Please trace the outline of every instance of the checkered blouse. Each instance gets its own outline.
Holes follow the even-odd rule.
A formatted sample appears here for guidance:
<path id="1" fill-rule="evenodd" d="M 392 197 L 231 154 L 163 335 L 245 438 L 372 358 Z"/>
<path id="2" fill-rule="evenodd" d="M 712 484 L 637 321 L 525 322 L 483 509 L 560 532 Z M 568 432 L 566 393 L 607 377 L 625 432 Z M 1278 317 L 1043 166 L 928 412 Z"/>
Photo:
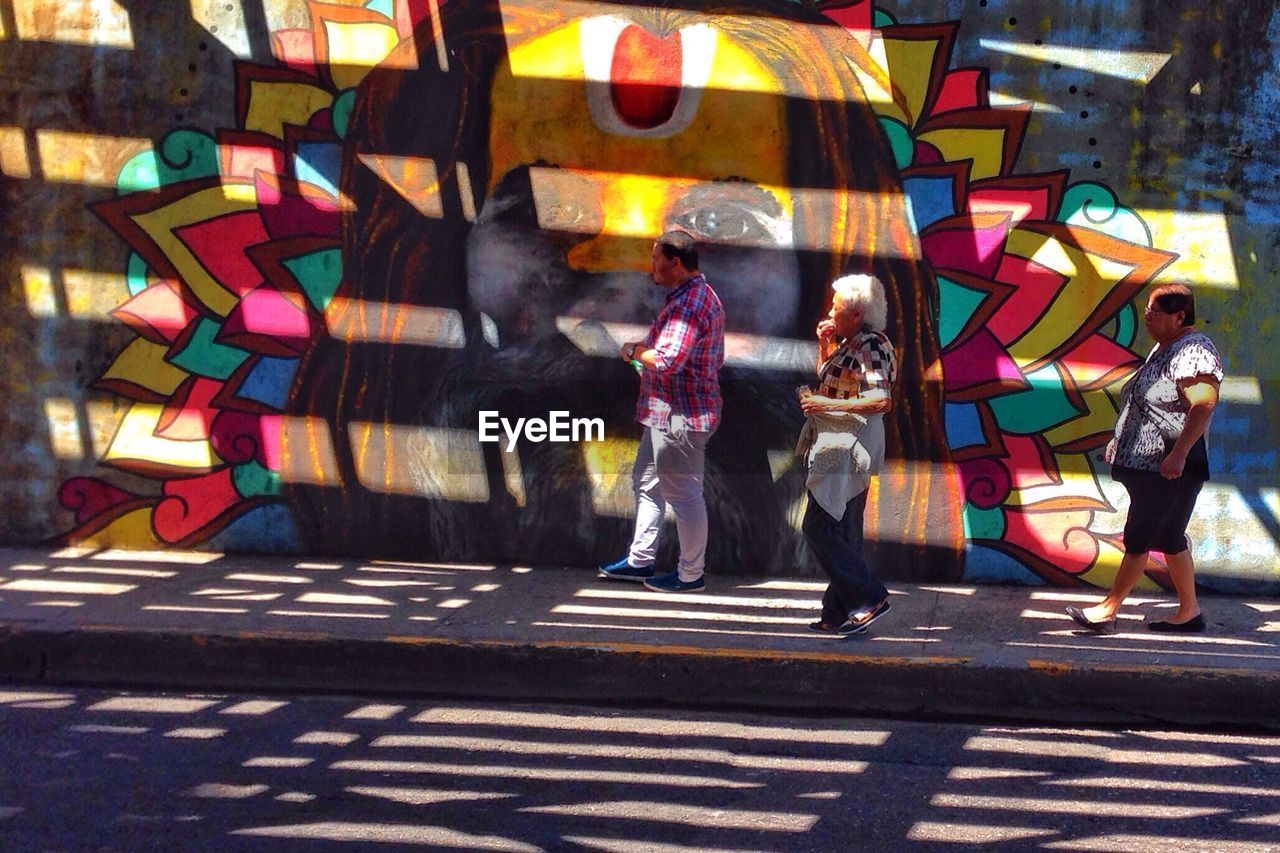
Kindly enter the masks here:
<path id="1" fill-rule="evenodd" d="M 816 394 L 837 399 L 848 399 L 879 388 L 890 395 L 897 373 L 897 358 L 892 344 L 885 333 L 864 328 L 841 344 L 819 368 L 819 385 Z"/>

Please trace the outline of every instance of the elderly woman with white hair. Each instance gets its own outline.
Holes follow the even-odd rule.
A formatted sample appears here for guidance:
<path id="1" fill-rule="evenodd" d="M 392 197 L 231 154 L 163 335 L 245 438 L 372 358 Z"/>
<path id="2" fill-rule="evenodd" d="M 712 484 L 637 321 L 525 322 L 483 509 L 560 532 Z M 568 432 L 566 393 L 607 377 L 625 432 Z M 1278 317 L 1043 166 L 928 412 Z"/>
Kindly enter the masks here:
<path id="1" fill-rule="evenodd" d="M 860 634 L 890 609 L 888 590 L 873 574 L 862 553 L 864 516 L 870 479 L 882 468 L 885 447 L 883 415 L 890 410 L 897 363 L 894 347 L 884 332 L 887 309 L 883 283 L 873 275 L 855 274 L 836 279 L 830 313 L 816 326 L 818 389 L 800 388 L 800 404 L 807 420 L 796 452 L 808 461 L 808 503 L 803 523 L 804 536 L 831 580 L 823 596 L 821 618 L 809 627 L 819 633 Z"/>

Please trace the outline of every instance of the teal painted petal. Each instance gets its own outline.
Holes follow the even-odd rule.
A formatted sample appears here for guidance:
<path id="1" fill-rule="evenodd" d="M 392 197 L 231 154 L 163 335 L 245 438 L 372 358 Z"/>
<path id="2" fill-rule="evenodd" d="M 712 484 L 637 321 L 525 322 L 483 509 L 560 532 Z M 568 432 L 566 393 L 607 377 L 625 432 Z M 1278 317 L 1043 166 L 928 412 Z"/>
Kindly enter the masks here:
<path id="1" fill-rule="evenodd" d="M 182 181 L 217 176 L 219 172 L 219 162 L 218 147 L 213 137 L 206 133 L 190 129 L 180 129 L 169 133 L 161 143 L 159 150 L 158 176 L 161 184 L 168 185 Z"/>
<path id="2" fill-rule="evenodd" d="M 876 28 L 881 28 L 896 25 L 898 22 L 891 14 L 884 10 L 879 8 L 874 8 L 873 25 Z"/>
<path id="3" fill-rule="evenodd" d="M 117 179 L 117 189 L 120 194 L 157 189 L 160 185 L 160 167 L 158 159 L 154 151 L 148 150 L 136 155 L 126 162 L 119 172 Z"/>
<path id="4" fill-rule="evenodd" d="M 339 286 L 342 276 L 342 263 L 340 249 L 334 248 L 317 251 L 286 260 L 282 263 L 297 279 L 312 305 L 318 310 L 324 311 Z"/>
<path id="5" fill-rule="evenodd" d="M 395 15 L 395 0 L 369 0 L 365 4 L 365 8 L 378 12 L 390 19 L 394 19 Z"/>
<path id="6" fill-rule="evenodd" d="M 216 379 L 225 380 L 248 358 L 249 352 L 239 348 L 216 343 L 215 338 L 220 328 L 219 324 L 207 318 L 203 318 L 198 323 L 186 344 L 180 351 L 168 358 L 169 362 L 190 373 Z"/>
<path id="7" fill-rule="evenodd" d="M 244 464 L 235 466 L 232 471 L 232 478 L 236 491 L 245 498 L 264 496 L 276 496 L 280 494 L 280 478 L 277 472 L 271 471 L 254 460 Z"/>
<path id="8" fill-rule="evenodd" d="M 988 294 L 956 283 L 942 276 L 938 276 L 939 298 L 939 345 L 944 349 L 959 335 Z"/>
<path id="9" fill-rule="evenodd" d="M 126 284 L 131 296 L 137 295 L 148 286 L 148 268 L 144 259 L 138 253 L 131 253 L 127 262 L 126 275 Z"/>
<path id="10" fill-rule="evenodd" d="M 911 164 L 914 154 L 914 144 L 909 130 L 905 124 L 889 117 L 879 117 L 879 122 L 885 133 L 891 148 L 898 169 L 903 169 Z"/>
<path id="11" fill-rule="evenodd" d="M 1132 303 L 1124 307 L 1115 317 L 1116 329 L 1113 341 L 1127 348 L 1132 348 L 1136 340 L 1137 324 L 1137 309 Z"/>
<path id="12" fill-rule="evenodd" d="M 345 138 L 354 106 L 355 96 L 355 89 L 350 89 L 345 91 L 334 100 L 331 110 L 331 120 L 338 138 Z"/>
<path id="13" fill-rule="evenodd" d="M 1123 307 L 1100 328 L 1099 333 L 1103 336 L 1127 348 L 1132 348 L 1136 338 L 1137 320 L 1137 309 L 1132 303 Z"/>
<path id="14" fill-rule="evenodd" d="M 1092 229 L 1129 242 L 1150 247 L 1152 243 L 1151 235 L 1145 223 L 1135 211 L 1120 204 L 1115 194 L 1105 185 L 1092 182 L 1082 182 L 1070 186 L 1064 194 L 1058 219 L 1064 223 Z"/>
<path id="15" fill-rule="evenodd" d="M 965 538 L 969 540 L 980 539 L 999 540 L 1003 538 L 1006 528 L 1006 523 L 1004 512 L 998 507 L 987 509 L 980 508 L 966 501 L 963 511 L 962 518 Z"/>
<path id="16" fill-rule="evenodd" d="M 1062 378 L 1052 363 L 1026 376 L 1031 387 L 990 400 L 990 407 L 1001 430 L 1012 434 L 1029 435 L 1043 432 L 1078 416 L 1080 412 L 1072 404 L 1065 390 Z"/>

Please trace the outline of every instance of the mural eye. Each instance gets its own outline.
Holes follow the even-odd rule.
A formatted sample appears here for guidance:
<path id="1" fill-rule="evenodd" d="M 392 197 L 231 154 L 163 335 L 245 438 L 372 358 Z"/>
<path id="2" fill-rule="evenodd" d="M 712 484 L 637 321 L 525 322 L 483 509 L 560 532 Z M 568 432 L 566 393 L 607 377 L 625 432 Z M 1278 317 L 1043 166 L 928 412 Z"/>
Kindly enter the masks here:
<path id="1" fill-rule="evenodd" d="M 722 206 L 714 208 L 706 208 L 693 211 L 678 218 L 677 223 L 705 239 L 718 242 L 742 242 L 757 243 L 768 239 L 769 232 L 754 212 L 738 206 Z"/>

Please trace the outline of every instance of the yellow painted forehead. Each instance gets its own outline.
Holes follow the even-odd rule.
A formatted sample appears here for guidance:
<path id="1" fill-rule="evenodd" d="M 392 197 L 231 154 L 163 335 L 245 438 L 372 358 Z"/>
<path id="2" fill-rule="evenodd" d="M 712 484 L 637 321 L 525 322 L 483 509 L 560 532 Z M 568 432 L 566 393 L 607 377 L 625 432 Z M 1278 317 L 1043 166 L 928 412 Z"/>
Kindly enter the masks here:
<path id="1" fill-rule="evenodd" d="M 689 124 L 668 134 L 645 134 L 602 125 L 589 104 L 588 86 L 596 89 L 597 106 L 608 97 L 609 80 L 591 80 L 584 56 L 584 39 L 595 38 L 592 19 L 580 19 L 511 47 L 507 59 L 500 68 L 493 83 L 490 140 L 492 163 L 490 188 L 512 168 L 541 162 L 565 168 L 606 173 L 629 173 L 703 180 L 738 177 L 763 185 L 786 186 L 786 142 L 783 80 L 765 62 L 721 31 L 704 26 L 700 44 L 713 46 L 713 54 Z"/>

